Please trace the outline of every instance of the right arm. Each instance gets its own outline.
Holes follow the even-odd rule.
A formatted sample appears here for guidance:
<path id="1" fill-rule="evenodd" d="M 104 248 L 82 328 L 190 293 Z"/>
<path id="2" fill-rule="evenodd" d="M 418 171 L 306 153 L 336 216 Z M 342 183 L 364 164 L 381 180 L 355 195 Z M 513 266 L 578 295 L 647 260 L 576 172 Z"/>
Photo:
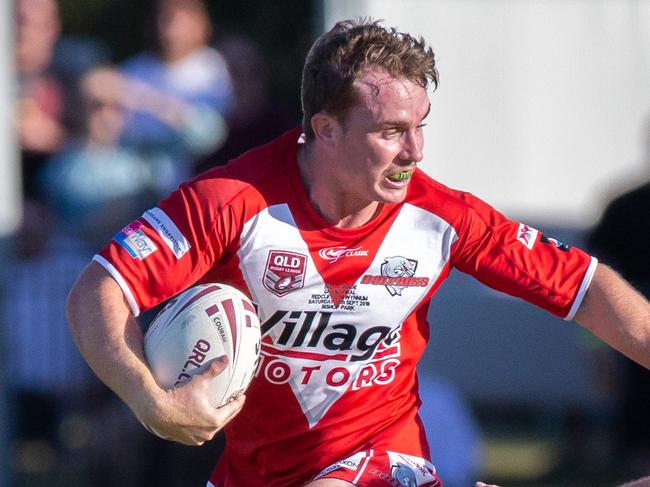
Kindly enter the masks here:
<path id="1" fill-rule="evenodd" d="M 120 288 L 107 271 L 96 262 L 92 262 L 82 273 L 68 296 L 67 313 L 71 331 L 81 353 L 97 376 L 125 402 L 141 422 L 170 439 L 189 445 L 199 445 L 212 438 L 243 406 L 243 396 L 217 409 L 210 404 L 207 393 L 209 380 L 222 371 L 226 364 L 216 359 L 212 361 L 205 371 L 177 387 L 166 390 L 159 387 L 148 368 L 143 349 L 143 336 L 139 325 L 132 313 Z"/>

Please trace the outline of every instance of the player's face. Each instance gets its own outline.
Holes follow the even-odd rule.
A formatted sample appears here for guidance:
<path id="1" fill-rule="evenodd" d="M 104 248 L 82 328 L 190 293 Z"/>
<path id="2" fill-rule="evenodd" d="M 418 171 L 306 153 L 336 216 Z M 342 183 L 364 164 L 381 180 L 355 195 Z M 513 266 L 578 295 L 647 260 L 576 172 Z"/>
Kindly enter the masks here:
<path id="1" fill-rule="evenodd" d="M 340 137 L 337 146 L 336 168 L 343 176 L 341 182 L 348 197 L 356 198 L 361 202 L 399 203 L 405 198 L 408 185 L 417 163 L 422 160 L 423 138 L 423 121 L 429 112 L 430 104 L 426 90 L 417 83 L 402 78 L 396 79 L 379 69 L 367 69 L 356 85 L 359 95 L 359 103 L 350 110 L 344 120 L 340 121 Z"/>

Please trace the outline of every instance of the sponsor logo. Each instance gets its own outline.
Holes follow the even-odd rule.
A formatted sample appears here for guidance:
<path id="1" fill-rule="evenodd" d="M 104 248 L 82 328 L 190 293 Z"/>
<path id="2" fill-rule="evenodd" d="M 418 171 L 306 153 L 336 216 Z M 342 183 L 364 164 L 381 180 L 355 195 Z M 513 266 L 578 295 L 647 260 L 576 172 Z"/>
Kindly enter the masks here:
<path id="1" fill-rule="evenodd" d="M 306 362 L 301 367 L 295 363 L 295 356 L 304 354 L 287 354 L 287 360 L 279 358 L 283 354 L 277 350 L 263 344 L 259 362 L 255 374 L 256 378 L 261 372 L 269 383 L 279 385 L 291 382 L 291 385 L 307 391 L 305 402 L 318 402 L 317 396 L 323 393 L 317 391 L 324 386 L 331 389 L 346 388 L 352 380 L 352 390 L 357 390 L 374 385 L 385 385 L 391 383 L 395 376 L 395 372 L 400 363 L 398 359 L 385 360 L 378 365 L 371 363 L 359 368 L 351 368 L 347 366 L 326 365 L 310 365 Z M 311 357 L 305 356 L 305 361 L 323 361 L 326 360 L 313 353 Z M 300 391 L 293 391 L 301 396 Z M 337 396 L 328 398 L 336 400 Z M 315 389 L 309 387 L 315 385 Z"/>
<path id="2" fill-rule="evenodd" d="M 340 460 L 331 465 L 327 467 L 318 474 L 317 479 L 322 477 L 334 471 L 344 468 L 348 470 L 357 471 L 362 461 L 365 456 L 365 452 L 360 452 L 343 460 Z"/>
<path id="3" fill-rule="evenodd" d="M 568 245 L 563 243 L 558 240 L 553 238 L 547 237 L 546 237 L 543 233 L 540 238 L 540 242 L 553 245 L 559 250 L 564 252 L 568 252 L 569 251 L 571 247 Z"/>
<path id="4" fill-rule="evenodd" d="M 263 283 L 264 287 L 276 295 L 282 297 L 287 294 L 303 287 L 307 258 L 304 254 L 288 251 L 272 250 L 269 253 L 263 278 Z"/>
<path id="5" fill-rule="evenodd" d="M 212 321 L 215 326 L 216 327 L 221 339 L 224 344 L 227 342 L 227 337 L 225 329 L 223 324 L 220 318 L 220 315 L 216 314 L 212 316 L 211 317 Z"/>
<path id="6" fill-rule="evenodd" d="M 527 247 L 531 251 L 536 241 L 537 236 L 539 232 L 535 229 L 525 224 L 520 223 L 518 228 L 517 235 L 517 240 Z"/>
<path id="7" fill-rule="evenodd" d="M 262 336 L 269 335 L 273 330 L 275 338 L 273 344 L 279 350 L 286 349 L 295 357 L 313 360 L 331 360 L 355 362 L 368 360 L 373 358 L 381 343 L 389 347 L 399 340 L 401 324 L 395 330 L 387 326 L 374 326 L 364 327 L 362 332 L 358 326 L 348 323 L 329 323 L 334 313 L 322 311 L 290 311 L 278 310 L 265 321 L 261 327 Z M 382 358 L 386 357 L 385 353 Z"/>
<path id="8" fill-rule="evenodd" d="M 326 311 L 314 311 L 277 310 L 261 325 L 262 339 L 260 358 L 254 377 L 263 377 L 269 384 L 290 386 L 310 426 L 317 424 L 330 407 L 348 390 L 357 390 L 361 388 L 386 385 L 393 381 L 400 363 L 401 349 L 401 323 L 395 327 L 356 325 L 350 322 L 336 321 L 340 314 Z"/>
<path id="9" fill-rule="evenodd" d="M 151 239 L 142 231 L 143 224 L 138 221 L 135 221 L 126 226 L 117 234 L 112 238 L 117 242 L 130 254 L 133 259 L 142 260 L 157 250 L 157 248 Z"/>
<path id="10" fill-rule="evenodd" d="M 369 250 L 363 250 L 362 247 L 350 248 L 338 246 L 339 247 L 333 247 L 321 249 L 319 252 L 319 256 L 323 259 L 333 263 L 337 261 L 341 258 L 348 257 L 364 257 L 368 256 Z"/>
<path id="11" fill-rule="evenodd" d="M 177 259 L 181 258 L 191 247 L 189 242 L 163 210 L 156 207 L 146 211 L 142 216 L 157 232 L 165 243 L 175 255 Z"/>
<path id="12" fill-rule="evenodd" d="M 357 470 L 359 466 L 359 462 L 356 461 L 350 458 L 351 459 L 347 459 L 337 462 L 337 464 L 348 469 L 356 471 Z"/>
<path id="13" fill-rule="evenodd" d="M 380 285 L 385 286 L 391 296 L 401 296 L 404 289 L 410 287 L 426 287 L 429 283 L 429 278 L 415 276 L 418 261 L 401 256 L 395 256 L 384 259 L 380 269 L 381 275 L 364 275 L 361 280 L 361 284 Z"/>

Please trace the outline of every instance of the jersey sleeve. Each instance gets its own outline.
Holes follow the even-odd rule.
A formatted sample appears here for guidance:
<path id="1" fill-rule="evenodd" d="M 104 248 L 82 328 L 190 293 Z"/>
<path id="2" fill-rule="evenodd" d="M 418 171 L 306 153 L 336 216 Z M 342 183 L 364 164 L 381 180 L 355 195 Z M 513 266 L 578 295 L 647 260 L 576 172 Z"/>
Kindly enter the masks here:
<path id="1" fill-rule="evenodd" d="M 567 320 L 572 320 L 581 303 L 597 265 L 597 260 L 578 248 L 567 245 L 526 224 L 510 220 L 496 210 L 471 194 L 463 193 L 461 197 L 466 207 L 460 225 L 459 239 L 452 250 L 452 264 L 461 271 L 470 274 L 491 288 L 525 300 Z"/>
<path id="2" fill-rule="evenodd" d="M 215 191 L 215 181 L 199 179 L 182 185 L 167 198 L 122 229 L 93 259 L 108 271 L 120 286 L 135 316 L 153 307 L 195 283 L 213 266 L 236 239 L 242 224 L 241 214 L 236 211 L 233 203 L 234 197 L 241 189 L 242 183 L 227 179 L 217 182 L 218 191 Z"/>

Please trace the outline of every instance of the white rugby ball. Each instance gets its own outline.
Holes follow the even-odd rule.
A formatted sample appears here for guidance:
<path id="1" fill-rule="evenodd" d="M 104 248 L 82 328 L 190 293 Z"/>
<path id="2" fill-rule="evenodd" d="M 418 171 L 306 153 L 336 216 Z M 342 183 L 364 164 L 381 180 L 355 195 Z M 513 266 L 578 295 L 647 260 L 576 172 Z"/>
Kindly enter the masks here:
<path id="1" fill-rule="evenodd" d="M 227 354 L 229 361 L 226 369 L 212 380 L 210 388 L 210 402 L 219 408 L 246 390 L 254 374 L 260 351 L 260 322 L 253 305 L 243 293 L 233 287 L 219 283 L 209 283 L 192 287 L 172 299 L 152 321 L 145 335 L 144 342 L 145 355 L 153 375 L 161 387 L 168 388 L 176 386 L 203 369 L 209 360 Z"/>

